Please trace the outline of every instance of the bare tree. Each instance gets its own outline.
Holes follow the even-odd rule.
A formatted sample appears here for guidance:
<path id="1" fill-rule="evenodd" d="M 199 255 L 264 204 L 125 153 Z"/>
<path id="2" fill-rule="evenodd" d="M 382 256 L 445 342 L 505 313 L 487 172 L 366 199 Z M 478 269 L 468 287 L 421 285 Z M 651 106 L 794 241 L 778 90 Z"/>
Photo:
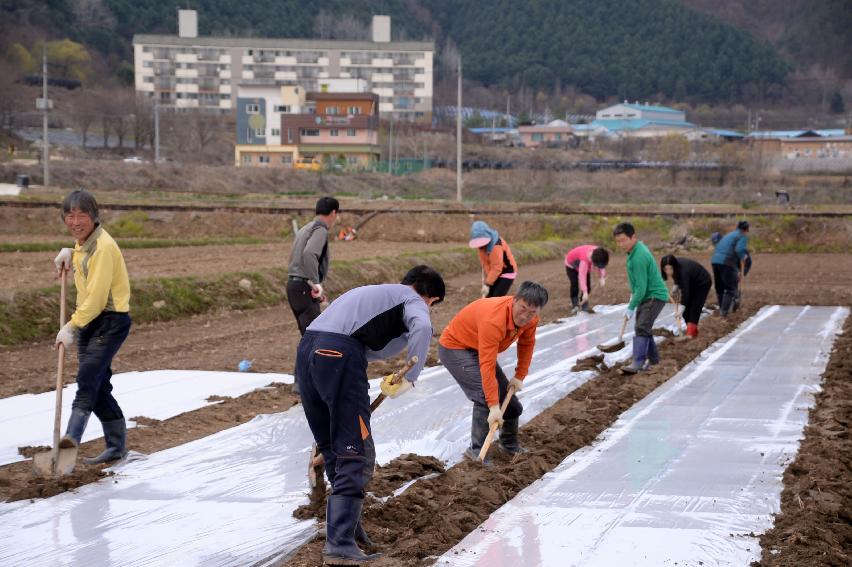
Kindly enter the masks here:
<path id="1" fill-rule="evenodd" d="M 196 110 L 191 113 L 189 121 L 197 144 L 197 149 L 203 153 L 205 149 L 214 138 L 217 131 L 219 129 L 220 121 L 218 117 L 210 113 L 199 110 Z"/>

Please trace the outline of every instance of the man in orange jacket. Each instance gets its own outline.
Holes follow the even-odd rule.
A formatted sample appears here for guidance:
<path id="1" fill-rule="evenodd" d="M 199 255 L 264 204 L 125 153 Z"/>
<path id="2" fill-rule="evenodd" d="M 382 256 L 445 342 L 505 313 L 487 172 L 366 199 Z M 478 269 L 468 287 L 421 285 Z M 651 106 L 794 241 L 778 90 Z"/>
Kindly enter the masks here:
<path id="1" fill-rule="evenodd" d="M 492 423 L 502 426 L 499 446 L 508 453 L 515 454 L 526 452 L 518 443 L 518 419 L 524 409 L 516 396 L 512 398 L 502 418 L 499 409 L 511 384 L 517 392 L 521 390 L 532 358 L 535 342 L 535 332 L 541 310 L 548 302 L 548 292 L 541 284 L 527 281 L 523 283 L 515 296 L 485 298 L 477 300 L 465 307 L 453 318 L 440 337 L 438 351 L 439 358 L 473 404 L 470 447 L 464 453 L 469 459 L 476 460 Z M 518 340 L 515 377 L 509 381 L 497 361 L 498 355 Z"/>

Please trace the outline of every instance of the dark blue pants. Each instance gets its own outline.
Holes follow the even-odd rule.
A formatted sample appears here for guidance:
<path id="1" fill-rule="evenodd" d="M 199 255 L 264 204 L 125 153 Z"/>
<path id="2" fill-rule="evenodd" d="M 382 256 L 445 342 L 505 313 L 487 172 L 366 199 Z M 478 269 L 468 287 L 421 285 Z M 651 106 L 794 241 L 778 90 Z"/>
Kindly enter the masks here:
<path id="1" fill-rule="evenodd" d="M 714 283 L 718 304 L 721 310 L 723 299 L 725 295 L 729 295 L 732 300 L 737 297 L 739 278 L 737 267 L 719 264 L 713 264 L 714 279 Z"/>
<path id="2" fill-rule="evenodd" d="M 78 389 L 72 407 L 93 412 L 102 422 L 115 420 L 124 417 L 121 409 L 111 393 L 113 388 L 111 382 L 112 373 L 111 364 L 113 358 L 127 337 L 131 326 L 130 314 L 105 311 L 78 332 L 78 354 L 79 366 L 76 379 Z"/>
<path id="3" fill-rule="evenodd" d="M 296 362 L 296 376 L 306 417 L 318 448 L 325 458 L 325 471 L 335 495 L 364 498 L 364 488 L 372 477 L 375 460 L 375 448 L 370 427 L 370 402 L 368 394 L 367 361 L 363 344 L 346 335 L 313 331 L 307 331 L 299 343 Z"/>

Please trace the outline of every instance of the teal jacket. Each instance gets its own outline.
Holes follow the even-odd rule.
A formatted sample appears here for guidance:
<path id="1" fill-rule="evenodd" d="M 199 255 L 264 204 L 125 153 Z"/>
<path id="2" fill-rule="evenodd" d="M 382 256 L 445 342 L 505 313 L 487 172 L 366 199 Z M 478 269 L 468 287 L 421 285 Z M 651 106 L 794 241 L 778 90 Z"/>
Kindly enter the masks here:
<path id="1" fill-rule="evenodd" d="M 636 310 L 637 306 L 649 299 L 655 298 L 665 302 L 669 297 L 668 291 L 652 254 L 644 242 L 638 241 L 627 256 L 627 274 L 632 296 L 628 309 Z"/>

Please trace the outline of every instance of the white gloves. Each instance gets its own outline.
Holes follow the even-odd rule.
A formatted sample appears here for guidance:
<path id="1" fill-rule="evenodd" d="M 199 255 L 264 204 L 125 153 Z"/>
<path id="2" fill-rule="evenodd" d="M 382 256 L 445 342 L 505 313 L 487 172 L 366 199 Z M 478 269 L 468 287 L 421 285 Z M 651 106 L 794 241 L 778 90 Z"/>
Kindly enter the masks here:
<path id="1" fill-rule="evenodd" d="M 581 291 L 580 299 L 580 303 L 582 304 L 588 302 L 589 298 L 589 293 L 586 291 L 582 292 Z"/>
<path id="2" fill-rule="evenodd" d="M 485 298 L 489 293 L 490 292 L 490 288 L 487 284 L 483 284 L 481 288 L 481 297 Z"/>
<path id="3" fill-rule="evenodd" d="M 512 378 L 509 382 L 509 387 L 514 387 L 516 392 L 518 392 L 522 390 L 523 386 L 523 380 L 521 380 L 517 378 Z"/>
<path id="4" fill-rule="evenodd" d="M 632 319 L 634 317 L 635 313 L 635 309 L 632 309 L 628 308 L 625 312 L 625 317 L 628 321 Z"/>
<path id="5" fill-rule="evenodd" d="M 494 405 L 489 407 L 489 412 L 487 420 L 489 427 L 493 426 L 496 422 L 497 427 L 502 427 L 503 421 L 499 405 Z"/>
<path id="6" fill-rule="evenodd" d="M 680 336 L 681 332 L 681 329 L 679 323 L 674 326 L 673 335 L 676 336 Z"/>
<path id="7" fill-rule="evenodd" d="M 601 277 L 599 281 L 599 284 L 601 288 L 604 288 L 606 284 L 606 279 L 605 277 Z"/>
<path id="8" fill-rule="evenodd" d="M 680 291 L 680 289 L 678 285 L 674 284 L 672 287 L 671 293 L 674 297 L 674 295 L 679 293 Z"/>
<path id="9" fill-rule="evenodd" d="M 69 248 L 62 248 L 54 260 L 54 263 L 56 267 L 56 270 L 59 274 L 64 266 L 64 268 L 69 271 L 72 269 L 72 263 L 73 249 Z"/>
<path id="10" fill-rule="evenodd" d="M 323 296 L 324 292 L 322 285 L 317 283 L 318 284 L 312 284 L 312 286 L 311 297 L 317 299 L 315 298 L 320 298 Z"/>
<path id="11" fill-rule="evenodd" d="M 384 395 L 390 398 L 396 398 L 412 388 L 412 382 L 404 378 L 397 383 L 392 383 L 396 375 L 391 373 L 383 378 L 380 384 L 381 390 Z"/>
<path id="12" fill-rule="evenodd" d="M 60 343 L 63 344 L 66 350 L 70 348 L 74 342 L 76 335 L 77 327 L 69 321 L 61 328 L 56 337 L 54 348 L 58 347 Z"/>

